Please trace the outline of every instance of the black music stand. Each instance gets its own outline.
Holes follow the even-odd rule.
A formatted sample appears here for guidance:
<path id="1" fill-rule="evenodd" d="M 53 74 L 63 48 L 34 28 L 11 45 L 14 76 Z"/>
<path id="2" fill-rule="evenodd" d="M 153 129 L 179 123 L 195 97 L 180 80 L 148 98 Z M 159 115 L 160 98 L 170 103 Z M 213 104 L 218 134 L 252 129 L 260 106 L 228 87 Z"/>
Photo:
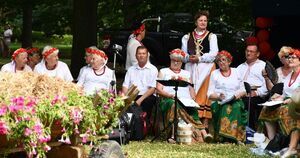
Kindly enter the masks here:
<path id="1" fill-rule="evenodd" d="M 244 85 L 246 92 L 248 96 L 248 106 L 247 104 L 248 110 L 248 119 L 247 123 L 248 121 L 248 125 L 249 127 L 249 122 L 250 118 L 249 120 L 250 115 L 250 111 L 251 101 L 251 87 L 249 83 L 245 82 L 244 81 Z"/>
<path id="2" fill-rule="evenodd" d="M 150 141 L 152 142 L 160 136 L 161 134 L 162 133 L 174 125 L 174 138 L 176 141 L 177 133 L 176 135 L 178 122 L 177 114 L 177 110 L 178 100 L 177 95 L 178 87 L 187 87 L 188 85 L 192 85 L 191 83 L 181 80 L 157 80 L 157 82 L 165 86 L 174 86 L 175 94 L 174 99 L 175 103 L 174 114 L 174 119 L 172 123 L 171 123 L 161 131 L 159 132 L 157 136 L 156 136 Z"/>

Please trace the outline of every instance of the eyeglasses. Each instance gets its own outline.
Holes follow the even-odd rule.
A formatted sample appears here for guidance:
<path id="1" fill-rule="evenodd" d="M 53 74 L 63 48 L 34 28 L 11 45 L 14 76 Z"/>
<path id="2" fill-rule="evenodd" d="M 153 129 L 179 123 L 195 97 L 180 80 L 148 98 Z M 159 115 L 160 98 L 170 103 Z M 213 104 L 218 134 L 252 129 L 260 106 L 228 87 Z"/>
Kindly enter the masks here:
<path id="1" fill-rule="evenodd" d="M 228 62 L 230 61 L 226 58 L 220 58 L 215 61 L 218 63 L 222 62 L 223 63 Z"/>
<path id="2" fill-rule="evenodd" d="M 294 55 L 287 55 L 283 57 L 286 59 L 297 59 L 298 57 Z"/>

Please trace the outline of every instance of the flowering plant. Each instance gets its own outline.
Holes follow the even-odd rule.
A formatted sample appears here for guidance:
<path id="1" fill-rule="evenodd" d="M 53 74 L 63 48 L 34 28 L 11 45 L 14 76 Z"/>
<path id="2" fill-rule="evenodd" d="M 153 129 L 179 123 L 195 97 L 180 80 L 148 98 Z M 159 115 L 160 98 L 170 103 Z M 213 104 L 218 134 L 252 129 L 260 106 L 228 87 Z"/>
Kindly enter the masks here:
<path id="1" fill-rule="evenodd" d="M 97 104 L 93 104 L 92 99 L 94 97 L 87 96 L 83 96 L 77 92 L 71 92 L 64 96 L 58 96 L 42 98 L 32 97 L 16 97 L 8 101 L 0 101 L 0 136 L 6 135 L 8 139 L 17 141 L 16 145 L 12 147 L 22 147 L 27 153 L 28 157 L 38 156 L 39 157 L 45 157 L 45 152 L 51 149 L 47 144 L 48 142 L 57 140 L 64 143 L 69 144 L 71 143 L 70 136 L 75 135 L 80 137 L 82 143 L 86 143 L 88 140 L 92 142 L 96 140 L 96 136 L 106 134 L 108 133 L 112 126 L 116 125 L 118 116 L 120 111 L 124 105 L 124 101 L 118 96 L 116 96 L 109 92 L 102 89 L 97 95 Z M 53 135 L 53 126 L 58 125 L 60 134 L 58 137 Z"/>
<path id="2" fill-rule="evenodd" d="M 9 104 L 1 104 L 0 109 L 1 109 L 0 116 L 0 135 L 7 135 L 8 139 L 12 138 L 14 140 L 19 140 L 13 147 L 22 146 L 27 153 L 29 158 L 34 156 L 32 155 L 36 155 L 45 156 L 43 152 L 51 149 L 46 143 L 51 139 L 50 132 L 49 128 L 45 127 L 41 121 L 37 116 L 36 109 L 37 103 L 35 99 L 33 98 L 16 97 L 11 100 Z"/>

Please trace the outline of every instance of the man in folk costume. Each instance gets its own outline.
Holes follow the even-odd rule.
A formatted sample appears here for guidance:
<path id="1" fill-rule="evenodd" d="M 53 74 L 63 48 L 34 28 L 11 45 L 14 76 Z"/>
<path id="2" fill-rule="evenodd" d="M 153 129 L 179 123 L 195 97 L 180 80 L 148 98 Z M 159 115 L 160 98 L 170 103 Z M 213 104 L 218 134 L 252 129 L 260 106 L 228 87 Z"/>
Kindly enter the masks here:
<path id="1" fill-rule="evenodd" d="M 137 22 L 132 26 L 133 32 L 130 36 L 128 40 L 127 49 L 126 63 L 125 68 L 127 70 L 132 66 L 137 64 L 138 62 L 136 58 L 136 51 L 137 47 L 142 46 L 143 46 L 142 42 L 141 42 L 145 37 L 146 27 L 145 29 L 145 24 L 138 22 Z"/>
<path id="2" fill-rule="evenodd" d="M 188 53 L 188 54 L 184 62 L 186 62 L 185 69 L 189 71 L 191 75 L 192 80 L 196 94 L 196 101 L 200 106 L 200 110 L 198 111 L 199 117 L 203 119 L 203 123 L 207 126 L 208 124 L 208 120 L 212 118 L 210 106 L 211 102 L 209 100 L 207 96 L 208 87 L 211 73 L 215 68 L 214 60 L 216 55 L 218 51 L 217 36 L 207 30 L 207 26 L 209 14 L 208 11 L 199 11 L 195 16 L 195 22 L 196 28 L 192 32 L 188 34 L 183 36 L 182 41 L 182 50 Z"/>
<path id="3" fill-rule="evenodd" d="M 28 59 L 27 59 L 28 57 L 27 50 L 23 48 L 20 48 L 15 51 L 14 52 L 12 56 L 12 62 L 6 64 L 2 66 L 1 71 L 4 72 L 10 72 L 14 73 L 26 71 L 24 72 L 30 72 L 33 70 L 27 65 Z"/>
<path id="4" fill-rule="evenodd" d="M 262 106 L 258 106 L 257 104 L 265 102 L 264 98 L 268 91 L 267 89 L 265 80 L 262 73 L 265 69 L 266 63 L 263 61 L 259 59 L 260 51 L 259 53 L 258 46 L 258 42 L 256 38 L 254 37 L 250 37 L 246 39 L 246 48 L 245 53 L 246 61 L 238 66 L 237 68 L 239 73 L 242 78 L 243 82 L 248 82 L 251 87 L 251 95 L 250 93 L 251 101 L 251 105 L 248 105 L 248 97 L 243 97 L 243 101 L 246 107 L 244 107 L 251 111 L 248 111 L 249 115 L 249 126 L 254 129 L 256 129 L 258 125 L 258 123 L 257 125 L 259 115 L 262 108 Z"/>

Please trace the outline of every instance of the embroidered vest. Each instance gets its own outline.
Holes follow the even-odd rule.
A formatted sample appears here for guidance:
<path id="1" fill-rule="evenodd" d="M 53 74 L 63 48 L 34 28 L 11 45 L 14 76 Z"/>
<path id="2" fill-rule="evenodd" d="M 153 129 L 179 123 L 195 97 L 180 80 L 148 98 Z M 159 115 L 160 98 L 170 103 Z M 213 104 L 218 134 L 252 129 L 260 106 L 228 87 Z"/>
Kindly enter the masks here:
<path id="1" fill-rule="evenodd" d="M 187 48 L 188 52 L 187 53 L 191 55 L 195 55 L 196 53 L 197 47 L 196 49 L 196 44 L 195 44 L 196 42 L 200 44 L 199 45 L 198 48 L 200 52 L 199 51 L 200 55 L 201 55 L 205 53 L 208 53 L 210 49 L 209 42 L 209 37 L 211 33 L 207 33 L 209 34 L 207 35 L 201 40 L 203 41 L 195 39 L 193 35 L 193 32 L 189 33 L 189 36 L 190 34 L 187 44 Z"/>

